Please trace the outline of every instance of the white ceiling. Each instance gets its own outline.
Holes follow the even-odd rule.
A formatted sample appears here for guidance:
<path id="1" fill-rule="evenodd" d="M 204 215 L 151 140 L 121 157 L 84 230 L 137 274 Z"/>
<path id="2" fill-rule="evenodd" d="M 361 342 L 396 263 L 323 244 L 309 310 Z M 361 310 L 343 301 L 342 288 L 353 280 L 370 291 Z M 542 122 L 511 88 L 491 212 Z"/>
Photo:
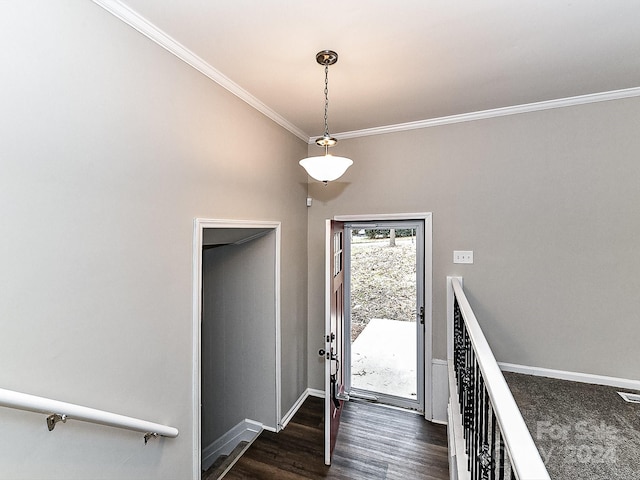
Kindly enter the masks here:
<path id="1" fill-rule="evenodd" d="M 633 88 L 636 96 L 640 90 L 640 0 L 396 0 L 329 0 L 322 2 L 297 0 L 93 0 L 101 4 L 114 2 L 126 5 L 272 110 L 308 137 L 323 133 L 324 71 L 315 61 L 315 53 L 328 48 L 339 52 L 339 62 L 329 69 L 329 130 L 335 134 L 513 106 Z"/>

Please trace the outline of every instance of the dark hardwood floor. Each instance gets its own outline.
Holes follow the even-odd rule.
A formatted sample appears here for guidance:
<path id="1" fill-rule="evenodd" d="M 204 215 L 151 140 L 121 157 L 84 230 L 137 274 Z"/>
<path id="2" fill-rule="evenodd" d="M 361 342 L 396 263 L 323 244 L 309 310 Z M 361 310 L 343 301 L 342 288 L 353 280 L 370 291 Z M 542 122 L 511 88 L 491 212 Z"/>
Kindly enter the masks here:
<path id="1" fill-rule="evenodd" d="M 227 474 L 224 479 L 292 479 L 367 479 L 448 480 L 447 434 L 445 426 L 432 424 L 415 414 L 366 403 L 347 402 L 342 413 L 341 425 L 331 467 L 325 466 L 323 460 L 323 399 L 309 397 L 285 429 L 279 433 L 263 432 Z"/>

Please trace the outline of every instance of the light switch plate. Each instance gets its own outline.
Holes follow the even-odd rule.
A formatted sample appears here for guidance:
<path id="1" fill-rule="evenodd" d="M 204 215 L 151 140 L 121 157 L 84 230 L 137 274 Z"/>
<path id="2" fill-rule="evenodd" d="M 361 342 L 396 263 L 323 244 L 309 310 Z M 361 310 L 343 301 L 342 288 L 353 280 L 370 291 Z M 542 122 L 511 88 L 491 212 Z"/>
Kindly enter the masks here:
<path id="1" fill-rule="evenodd" d="M 473 264 L 473 251 L 454 251 L 453 259 L 453 263 L 458 264 Z"/>

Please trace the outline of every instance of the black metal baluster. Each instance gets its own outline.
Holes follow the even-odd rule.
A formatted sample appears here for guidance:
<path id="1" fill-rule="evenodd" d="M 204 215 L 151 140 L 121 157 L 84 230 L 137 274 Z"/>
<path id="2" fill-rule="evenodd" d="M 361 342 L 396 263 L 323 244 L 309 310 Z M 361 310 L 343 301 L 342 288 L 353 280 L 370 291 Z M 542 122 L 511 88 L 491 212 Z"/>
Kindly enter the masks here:
<path id="1" fill-rule="evenodd" d="M 476 462 L 477 436 L 476 438 L 477 426 L 477 384 L 478 380 L 476 366 L 475 351 L 472 351 L 473 362 L 472 367 L 473 376 L 472 395 L 473 401 L 471 405 L 471 419 L 470 417 L 471 424 L 470 431 L 471 439 L 470 454 L 469 454 L 471 478 L 475 480 Z"/>
<path id="2" fill-rule="evenodd" d="M 490 480 L 495 480 L 496 452 L 496 419 L 495 414 L 492 405 L 490 409 L 491 413 L 490 417 L 491 419 L 491 431 L 490 435 L 491 439 L 490 441 L 491 445 L 491 449 L 490 454 L 492 460 Z"/>
<path id="3" fill-rule="evenodd" d="M 461 410 L 464 402 L 463 397 L 464 393 L 463 388 L 464 362 L 463 353 L 464 355 L 463 325 L 460 310 L 457 299 L 454 299 L 454 368 L 457 384 L 458 400 Z"/>
<path id="4" fill-rule="evenodd" d="M 472 401 L 470 407 L 470 447 L 469 460 L 470 464 L 469 469 L 471 473 L 471 478 L 474 478 L 476 454 L 476 408 L 477 398 L 476 391 L 477 381 L 476 370 L 475 351 L 472 350 L 472 366 L 471 364 L 473 383 L 471 387 L 472 397 Z"/>
<path id="5" fill-rule="evenodd" d="M 466 453 L 469 454 L 470 438 L 469 431 L 470 433 L 469 410 L 469 401 L 471 397 L 470 388 L 470 363 L 469 365 L 470 353 L 467 344 L 468 339 L 466 335 L 466 330 L 465 328 L 463 337 L 464 341 L 464 370 L 463 385 L 464 391 L 463 404 L 463 425 L 465 437 L 465 443 Z"/>
<path id="6" fill-rule="evenodd" d="M 474 378 L 473 366 L 474 360 L 474 354 L 469 336 L 465 326 L 464 330 L 465 348 L 465 376 L 464 381 L 465 387 L 464 425 L 465 429 L 466 451 L 468 457 L 468 470 L 471 471 L 471 454 L 472 438 L 473 408 L 474 398 L 473 394 Z"/>
<path id="7" fill-rule="evenodd" d="M 481 372 L 479 370 L 478 394 L 479 398 L 478 407 L 478 420 L 477 445 L 477 462 L 478 478 L 482 480 L 483 446 L 484 418 L 484 408 L 485 404 L 484 391 L 484 379 Z"/>
<path id="8" fill-rule="evenodd" d="M 493 460 L 489 443 L 489 415 L 490 401 L 485 382 L 483 380 L 482 385 L 483 396 L 482 429 L 482 444 L 480 456 L 481 480 L 489 480 L 489 473 L 491 469 Z"/>
<path id="9" fill-rule="evenodd" d="M 466 327 L 462 321 L 460 323 L 460 339 L 461 343 L 460 348 L 460 382 L 459 386 L 460 390 L 461 406 L 461 411 L 463 426 L 463 430 L 465 433 L 465 441 L 466 439 L 466 411 L 468 392 L 468 383 L 467 379 L 468 371 L 467 369 L 468 365 L 468 355 L 466 333 Z M 466 441 L 465 446 L 466 448 Z"/>
<path id="10" fill-rule="evenodd" d="M 498 434 L 499 440 L 499 454 L 500 458 L 499 463 L 499 471 L 498 469 L 499 476 L 499 480 L 504 480 L 505 462 L 505 455 L 504 444 L 502 436 L 502 434 L 499 430 Z"/>
<path id="11" fill-rule="evenodd" d="M 469 468 L 471 472 L 473 463 L 475 459 L 474 450 L 475 452 L 475 436 L 474 438 L 475 425 L 476 391 L 475 393 L 477 379 L 475 370 L 476 360 L 476 355 L 471 345 L 470 339 L 469 337 L 470 353 L 470 362 L 469 367 L 470 377 L 469 392 L 470 396 L 468 406 L 468 412 L 469 434 L 470 441 L 469 452 Z"/>
<path id="12" fill-rule="evenodd" d="M 478 466 L 479 458 L 478 454 L 479 452 L 481 423 L 481 405 L 482 397 L 480 394 L 480 388 L 482 380 L 482 377 L 479 371 L 477 362 L 474 362 L 474 368 L 476 381 L 474 387 L 474 415 L 473 438 L 473 452 L 474 456 L 473 467 L 473 472 L 472 476 L 475 480 L 479 480 L 479 470 Z"/>
<path id="13" fill-rule="evenodd" d="M 481 455 L 482 441 L 481 434 L 483 426 L 483 419 L 482 415 L 483 409 L 484 397 L 482 393 L 484 380 L 478 365 L 476 365 L 477 380 L 476 385 L 477 402 L 476 419 L 476 423 L 474 435 L 475 439 L 475 460 L 474 464 L 475 472 L 475 479 L 481 479 Z"/>
<path id="14" fill-rule="evenodd" d="M 470 410 L 470 401 L 472 397 L 471 390 L 470 352 L 467 347 L 468 338 L 466 336 L 466 329 L 465 332 L 465 376 L 463 381 L 465 392 L 464 405 L 463 422 L 465 434 L 465 445 L 467 456 L 470 451 L 470 444 L 471 440 L 470 433 L 470 418 L 469 414 Z M 469 470 L 470 465 L 468 465 Z"/>

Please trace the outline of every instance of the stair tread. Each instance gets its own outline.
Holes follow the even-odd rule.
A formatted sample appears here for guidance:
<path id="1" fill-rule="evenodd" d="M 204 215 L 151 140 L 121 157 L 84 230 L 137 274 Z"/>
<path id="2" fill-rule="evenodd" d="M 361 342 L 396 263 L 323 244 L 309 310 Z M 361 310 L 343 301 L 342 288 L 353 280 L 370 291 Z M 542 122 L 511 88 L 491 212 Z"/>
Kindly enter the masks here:
<path id="1" fill-rule="evenodd" d="M 241 441 L 229 455 L 222 455 L 216 459 L 210 468 L 202 473 L 201 480 L 216 480 L 220 478 L 223 473 L 227 470 L 229 466 L 233 464 L 242 454 L 249 442 Z"/>

